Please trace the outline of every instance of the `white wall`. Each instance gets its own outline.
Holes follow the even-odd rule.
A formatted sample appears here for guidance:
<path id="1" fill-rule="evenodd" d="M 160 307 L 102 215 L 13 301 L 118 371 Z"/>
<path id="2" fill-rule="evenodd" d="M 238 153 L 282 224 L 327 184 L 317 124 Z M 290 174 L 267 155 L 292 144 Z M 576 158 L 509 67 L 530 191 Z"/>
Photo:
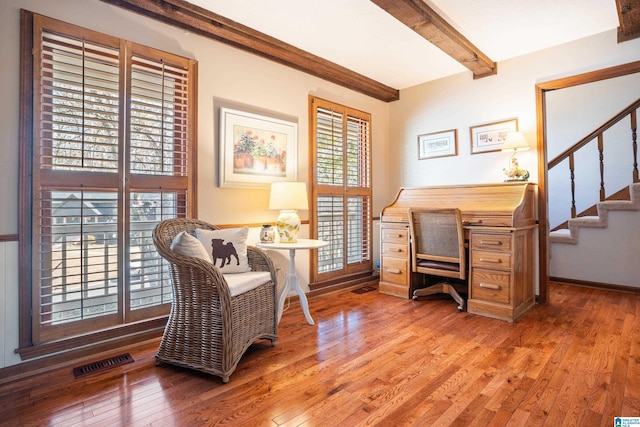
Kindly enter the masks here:
<path id="1" fill-rule="evenodd" d="M 18 332 L 18 287 L 16 286 L 18 278 L 18 246 L 17 242 L 0 242 L 0 352 L 0 367 L 9 366 L 20 362 L 20 358 L 13 350 L 17 348 L 18 342 L 17 336 Z"/>
<path id="2" fill-rule="evenodd" d="M 640 211 L 622 211 L 610 210 L 608 214 L 608 224 L 606 228 L 597 228 L 581 227 L 579 234 L 579 244 L 553 243 L 550 248 L 550 261 L 549 265 L 550 275 L 561 278 L 568 278 L 597 283 L 603 283 L 640 288 L 640 277 L 637 266 L 640 252 Z"/>
<path id="3" fill-rule="evenodd" d="M 503 181 L 502 167 L 507 166 L 510 154 L 495 152 L 470 155 L 469 127 L 514 117 L 518 117 L 519 127 L 532 147 L 536 146 L 536 118 L 535 85 L 542 82 L 630 62 L 640 60 L 640 38 L 617 45 L 615 30 L 605 33 L 499 63 L 497 75 L 475 80 L 468 72 L 409 88 L 401 91 L 400 100 L 391 104 L 389 129 L 390 133 L 390 146 L 395 149 L 390 150 L 392 187 L 460 183 L 482 183 Z M 417 160 L 417 135 L 458 128 L 458 156 L 423 160 Z M 518 153 L 519 165 L 530 171 L 530 181 L 537 182 L 537 156 L 535 150 Z M 609 94 L 603 93 L 601 97 L 606 98 Z"/>
<path id="4" fill-rule="evenodd" d="M 547 92 L 545 96 L 546 104 L 547 151 L 549 160 L 551 160 L 600 126 L 640 97 L 640 73 L 629 75 Z M 604 178 L 605 188 L 608 196 L 629 185 L 632 178 L 632 142 L 629 117 L 604 133 Z M 597 148 L 597 140 L 593 140 L 575 155 L 575 178 L 576 206 L 578 214 L 599 201 L 600 179 L 599 154 Z M 571 212 L 571 190 L 570 186 L 568 160 L 565 160 L 550 170 L 547 185 L 549 197 L 549 220 L 551 229 L 569 219 Z"/>
<path id="5" fill-rule="evenodd" d="M 269 189 L 248 189 L 218 188 L 217 183 L 218 163 L 216 141 L 217 129 L 214 125 L 214 100 L 226 100 L 296 118 L 298 122 L 298 144 L 297 148 L 298 180 L 308 181 L 308 94 L 316 95 L 372 114 L 372 129 L 374 184 L 374 212 L 379 212 L 389 193 L 389 178 L 386 160 L 389 104 L 206 38 L 152 20 L 96 0 L 1 0 L 0 5 L 0 52 L 5 61 L 0 70 L 0 152 L 0 179 L 3 183 L 0 189 L 0 235 L 18 234 L 18 191 L 19 57 L 20 31 L 19 20 L 21 8 L 74 24 L 198 60 L 198 217 L 213 224 L 234 224 L 274 222 L 278 212 L 268 210 Z M 0 351 L 0 368 L 17 362 L 13 352 L 19 343 L 17 317 L 7 320 L 7 316 L 14 316 L 17 305 L 17 242 L 0 245 L 7 261 L 7 270 L 0 271 L 0 310 L 5 314 L 1 324 Z M 309 251 L 302 251 L 296 255 L 297 270 L 301 276 L 301 285 L 308 290 L 309 274 Z M 273 253 L 278 266 L 287 269 L 288 253 Z M 308 236 L 308 227 L 303 227 L 302 237 Z M 257 239 L 259 229 L 253 229 L 251 235 Z M 302 220 L 308 219 L 308 212 L 301 212 Z"/>

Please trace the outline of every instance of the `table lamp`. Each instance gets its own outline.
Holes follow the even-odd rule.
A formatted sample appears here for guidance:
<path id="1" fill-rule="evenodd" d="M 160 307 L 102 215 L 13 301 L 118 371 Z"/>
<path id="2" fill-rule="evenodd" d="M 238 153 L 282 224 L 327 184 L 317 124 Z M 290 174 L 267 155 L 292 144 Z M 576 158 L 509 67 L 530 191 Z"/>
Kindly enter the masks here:
<path id="1" fill-rule="evenodd" d="M 280 243 L 295 243 L 300 229 L 300 219 L 296 210 L 308 210 L 308 202 L 306 186 L 306 182 L 297 182 L 285 181 L 272 183 L 271 187 L 269 209 L 276 210 L 281 210 L 276 222 Z"/>
<path id="2" fill-rule="evenodd" d="M 524 151 L 530 148 L 522 132 L 516 131 L 508 134 L 501 151 L 506 152 L 513 151 L 510 161 L 510 168 L 503 168 L 503 171 L 506 176 L 505 182 L 510 181 L 526 181 L 530 175 L 528 171 L 519 167 L 518 162 L 515 156 L 517 151 Z"/>

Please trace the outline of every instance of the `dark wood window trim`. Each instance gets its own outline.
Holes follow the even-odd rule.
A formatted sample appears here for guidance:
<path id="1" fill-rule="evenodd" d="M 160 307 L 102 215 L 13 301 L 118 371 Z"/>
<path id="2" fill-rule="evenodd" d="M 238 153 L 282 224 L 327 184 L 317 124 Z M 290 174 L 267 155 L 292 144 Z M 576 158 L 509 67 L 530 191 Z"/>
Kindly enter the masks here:
<path id="1" fill-rule="evenodd" d="M 185 161 L 173 161 L 187 171 L 181 178 L 173 171 L 175 178 L 142 173 L 118 174 L 118 181 L 125 180 L 124 195 L 151 191 L 159 194 L 178 191 L 184 195 L 178 195 L 178 203 L 185 205 L 181 215 L 193 216 L 196 211 L 196 172 L 197 62 L 131 43 L 22 10 L 21 15 L 21 69 L 20 137 L 19 228 L 18 232 L 19 250 L 19 310 L 20 314 L 19 333 L 19 347 L 16 351 L 25 359 L 44 356 L 87 346 L 100 347 L 100 343 L 126 341 L 127 336 L 159 334 L 166 319 L 167 308 L 156 310 L 152 307 L 142 310 L 149 314 L 141 317 L 136 313 L 131 313 L 128 305 L 124 308 L 128 321 L 121 318 L 113 325 L 82 332 L 82 328 L 70 327 L 68 336 L 43 335 L 44 339 L 34 340 L 35 327 L 39 318 L 34 319 L 32 305 L 36 299 L 32 286 L 37 266 L 35 262 L 38 249 L 34 245 L 34 175 L 47 185 L 65 174 L 50 174 L 39 167 L 35 170 L 32 161 L 36 144 L 34 129 L 38 128 L 34 108 L 37 104 L 36 90 L 35 59 L 35 36 L 36 22 L 44 22 L 43 28 L 48 25 L 64 37 L 66 28 L 74 34 L 87 34 L 95 40 L 116 40 L 115 48 L 123 52 L 130 48 L 133 56 L 122 55 L 120 78 L 126 85 L 126 93 L 132 93 L 131 83 L 128 76 L 136 72 L 142 73 L 153 72 L 154 63 L 165 61 L 169 68 L 179 63 L 190 82 L 184 88 L 186 101 L 184 108 L 177 106 L 172 120 L 181 125 L 179 129 L 174 126 L 174 145 L 179 147 L 178 137 L 183 139 L 188 148 L 180 152 Z M 106 187 L 103 180 L 85 172 L 71 173 L 67 176 L 77 175 L 84 192 Z M 118 140 L 130 137 L 131 127 L 122 121 Z M 128 106 L 133 104 L 132 94 L 124 98 L 132 100 L 131 104 L 120 101 L 120 112 L 129 116 Z M 131 223 L 117 225 L 122 236 L 129 236 Z M 130 201 L 126 195 L 122 200 L 120 209 L 130 209 Z M 124 289 L 129 289 L 129 274 L 123 273 L 124 277 L 117 280 L 126 280 Z M 124 238 L 120 236 L 118 247 L 124 247 Z M 121 154 L 118 162 L 126 158 Z M 157 55 L 161 59 L 155 60 L 153 55 Z M 177 132 L 182 132 L 181 136 L 175 137 Z M 153 59 L 148 64 L 146 58 Z M 127 74 L 125 70 L 134 70 Z M 42 194 L 48 194 L 46 189 Z"/>

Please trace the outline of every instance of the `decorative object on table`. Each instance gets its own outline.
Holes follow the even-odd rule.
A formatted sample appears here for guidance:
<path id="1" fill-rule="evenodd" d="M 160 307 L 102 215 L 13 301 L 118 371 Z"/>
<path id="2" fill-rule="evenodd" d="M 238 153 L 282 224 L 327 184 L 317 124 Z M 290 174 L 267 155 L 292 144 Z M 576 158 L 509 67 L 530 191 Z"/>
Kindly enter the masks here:
<path id="1" fill-rule="evenodd" d="M 524 151 L 530 148 L 523 134 L 519 130 L 508 134 L 501 151 L 506 152 L 514 151 L 510 159 L 510 164 L 509 168 L 503 168 L 503 171 L 506 176 L 505 182 L 512 181 L 527 181 L 530 175 L 527 170 L 520 168 L 516 157 L 515 156 L 517 151 Z"/>
<path id="2" fill-rule="evenodd" d="M 419 135 L 418 136 L 418 160 L 441 157 L 456 156 L 457 154 L 457 129 Z"/>
<path id="3" fill-rule="evenodd" d="M 219 178 L 221 187 L 248 187 L 263 188 L 273 182 L 284 181 L 294 181 L 296 177 L 297 122 L 270 116 L 221 107 L 220 112 L 220 131 L 219 140 L 220 150 L 219 154 L 220 164 Z"/>
<path id="4" fill-rule="evenodd" d="M 509 133 L 518 130 L 518 122 L 516 118 L 470 127 L 471 154 L 485 153 L 488 152 L 500 151 Z"/>
<path id="5" fill-rule="evenodd" d="M 308 200 L 306 187 L 306 183 L 302 182 L 274 182 L 271 186 L 269 209 L 276 210 L 281 210 L 276 222 L 280 243 L 296 243 L 300 225 L 300 219 L 296 210 L 304 210 L 308 209 Z"/>
<path id="6" fill-rule="evenodd" d="M 275 238 L 275 231 L 271 225 L 269 224 L 264 224 L 260 232 L 260 241 L 263 243 L 269 243 L 274 242 Z"/>

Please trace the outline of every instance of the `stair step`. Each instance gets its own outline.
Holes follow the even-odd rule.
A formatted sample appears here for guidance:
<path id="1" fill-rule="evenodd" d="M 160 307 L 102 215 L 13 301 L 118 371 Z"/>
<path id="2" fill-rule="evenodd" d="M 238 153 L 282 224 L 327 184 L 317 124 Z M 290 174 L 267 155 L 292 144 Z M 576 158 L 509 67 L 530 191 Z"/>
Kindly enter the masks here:
<path id="1" fill-rule="evenodd" d="M 555 243 L 562 243 L 577 244 L 577 239 L 572 236 L 569 229 L 558 229 L 560 230 L 553 231 L 549 233 L 549 238 L 550 242 Z"/>
<path id="2" fill-rule="evenodd" d="M 634 201 L 628 200 L 615 200 L 613 201 L 605 201 L 598 203 L 601 205 L 606 206 L 607 209 L 612 210 L 637 210 L 637 205 Z"/>
<path id="3" fill-rule="evenodd" d="M 600 216 L 584 216 L 582 217 L 573 218 L 569 220 L 569 230 L 573 226 L 591 227 L 598 228 L 603 228 L 607 226 L 606 221 Z"/>
<path id="4" fill-rule="evenodd" d="M 578 240 L 579 231 L 581 227 L 602 228 L 606 228 L 608 223 L 608 212 L 612 210 L 640 210 L 640 183 L 632 183 L 629 188 L 630 196 L 631 200 L 609 200 L 597 203 L 599 216 L 585 216 L 569 219 L 567 223 L 569 229 L 560 229 L 549 233 L 549 241 L 553 243 L 562 243 L 577 244 Z"/>

